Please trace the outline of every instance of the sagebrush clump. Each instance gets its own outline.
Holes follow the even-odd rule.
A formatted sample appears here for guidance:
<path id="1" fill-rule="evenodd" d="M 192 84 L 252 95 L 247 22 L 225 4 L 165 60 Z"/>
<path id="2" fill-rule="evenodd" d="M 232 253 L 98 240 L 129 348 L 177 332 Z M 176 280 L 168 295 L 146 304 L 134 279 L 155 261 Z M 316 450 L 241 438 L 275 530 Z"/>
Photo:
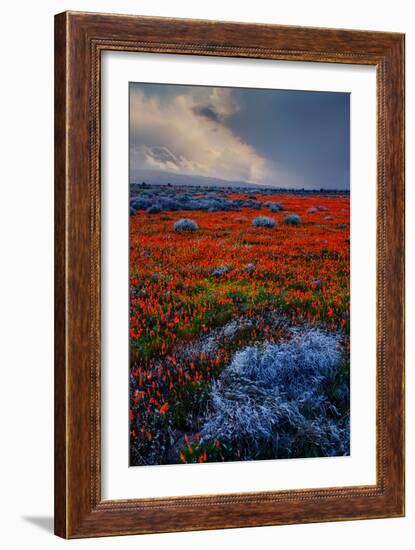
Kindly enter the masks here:
<path id="1" fill-rule="evenodd" d="M 174 223 L 174 230 L 178 232 L 188 232 L 197 231 L 199 228 L 198 224 L 194 220 L 186 218 L 183 218 Z"/>
<path id="2" fill-rule="evenodd" d="M 152 205 L 146 209 L 146 212 L 149 213 L 158 213 L 162 211 L 162 207 L 161 206 L 157 204 L 154 204 Z"/>
<path id="3" fill-rule="evenodd" d="M 252 223 L 254 227 L 266 227 L 270 228 L 274 227 L 276 223 L 274 218 L 272 218 L 265 216 L 261 216 L 254 218 L 254 219 Z"/>
<path id="4" fill-rule="evenodd" d="M 284 210 L 284 208 L 281 203 L 268 201 L 270 202 L 266 203 L 266 206 L 268 206 L 271 212 L 275 213 Z"/>
<path id="5" fill-rule="evenodd" d="M 159 212 L 188 211 L 204 211 L 208 212 L 229 211 L 238 211 L 242 208 L 257 209 L 261 208 L 261 203 L 253 196 L 248 198 L 230 199 L 225 196 L 221 193 L 206 189 L 196 194 L 192 189 L 185 189 L 178 187 L 170 188 L 161 186 L 156 189 L 141 189 L 138 194 L 136 188 L 130 199 L 130 206 L 136 210 L 144 210 L 148 212 L 148 209 L 157 206 Z"/>
<path id="6" fill-rule="evenodd" d="M 229 273 L 231 269 L 230 265 L 227 264 L 219 266 L 212 270 L 212 276 L 216 277 L 220 277 L 224 275 Z"/>
<path id="7" fill-rule="evenodd" d="M 292 225 L 300 225 L 301 223 L 301 217 L 296 214 L 292 214 L 285 217 L 284 222 L 285 224 Z"/>
<path id="8" fill-rule="evenodd" d="M 218 380 L 211 385 L 211 411 L 201 431 L 202 440 L 220 439 L 226 452 L 226 448 L 238 449 L 239 460 L 249 460 L 261 458 L 289 458 L 303 456 L 336 456 L 349 454 L 348 373 L 344 368 L 339 334 L 327 333 L 317 329 L 307 329 L 302 332 L 294 329 L 291 340 L 285 343 L 250 346 L 234 354 L 232 361 Z"/>

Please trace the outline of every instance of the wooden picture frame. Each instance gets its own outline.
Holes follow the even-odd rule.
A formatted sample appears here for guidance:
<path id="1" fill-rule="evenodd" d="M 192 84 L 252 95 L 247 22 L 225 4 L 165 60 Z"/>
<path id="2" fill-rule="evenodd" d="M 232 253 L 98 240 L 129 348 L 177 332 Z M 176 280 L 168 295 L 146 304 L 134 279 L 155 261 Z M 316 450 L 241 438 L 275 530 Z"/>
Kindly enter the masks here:
<path id="1" fill-rule="evenodd" d="M 65 538 L 87 537 L 360 519 L 404 516 L 404 34 L 357 31 L 84 13 L 64 12 L 55 17 L 55 534 Z M 376 446 L 377 480 L 374 486 L 337 487 L 241 494 L 101 501 L 100 400 L 100 62 L 103 50 L 167 53 L 369 65 L 376 66 L 377 78 L 377 414 Z"/>

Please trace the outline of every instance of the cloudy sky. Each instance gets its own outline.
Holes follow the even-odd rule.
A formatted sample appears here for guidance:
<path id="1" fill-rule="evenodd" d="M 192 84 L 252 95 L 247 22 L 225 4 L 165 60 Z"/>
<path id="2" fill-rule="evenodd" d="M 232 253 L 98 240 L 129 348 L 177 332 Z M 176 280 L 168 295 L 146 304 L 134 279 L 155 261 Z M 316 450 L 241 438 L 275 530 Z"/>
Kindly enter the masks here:
<path id="1" fill-rule="evenodd" d="M 196 183 L 198 175 L 225 180 L 265 184 L 278 187 L 316 189 L 349 189 L 350 158 L 349 137 L 349 94 L 343 93 L 272 90 L 130 83 L 130 179 L 135 182 L 150 171 L 155 175 L 160 173 L 193 176 Z"/>

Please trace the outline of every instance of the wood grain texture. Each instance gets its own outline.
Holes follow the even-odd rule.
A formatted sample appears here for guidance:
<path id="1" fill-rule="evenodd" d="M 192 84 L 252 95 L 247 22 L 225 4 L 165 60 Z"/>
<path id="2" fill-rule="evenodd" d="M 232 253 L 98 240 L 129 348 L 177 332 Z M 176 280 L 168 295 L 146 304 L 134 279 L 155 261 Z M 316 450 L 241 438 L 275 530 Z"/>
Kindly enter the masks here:
<path id="1" fill-rule="evenodd" d="M 400 34 L 187 20 L 65 12 L 55 17 L 55 533 L 65 538 L 235 527 L 402 516 L 404 512 L 404 137 L 404 36 Z M 117 50 L 375 65 L 377 69 L 378 134 L 377 281 L 377 481 L 375 486 L 241 494 L 112 501 L 101 501 L 100 456 L 100 59 L 101 50 Z"/>
<path id="2" fill-rule="evenodd" d="M 55 266 L 54 295 L 55 320 L 54 327 L 55 363 L 54 392 L 54 429 L 55 447 L 54 466 L 55 490 L 54 506 L 55 532 L 61 534 L 66 532 L 65 522 L 67 513 L 66 502 L 66 454 L 67 450 L 66 441 L 66 346 L 66 291 L 65 287 L 66 275 L 66 195 L 66 120 L 67 113 L 66 104 L 67 97 L 65 84 L 66 78 L 66 26 L 62 24 L 55 24 L 55 99 L 55 158 L 54 191 L 55 202 L 54 209 L 54 223 L 55 235 L 54 244 Z"/>

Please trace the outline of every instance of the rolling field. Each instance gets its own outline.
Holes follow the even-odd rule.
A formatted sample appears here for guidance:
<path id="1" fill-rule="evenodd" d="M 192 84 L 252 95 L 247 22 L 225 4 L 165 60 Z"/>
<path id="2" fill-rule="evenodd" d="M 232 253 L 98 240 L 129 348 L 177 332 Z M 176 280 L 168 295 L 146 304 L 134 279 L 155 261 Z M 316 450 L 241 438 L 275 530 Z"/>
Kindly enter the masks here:
<path id="1" fill-rule="evenodd" d="M 163 186 L 140 189 L 136 186 L 131 193 L 130 228 L 130 464 L 135 465 L 349 455 L 349 194 L 306 193 L 280 194 L 262 190 L 189 188 L 176 190 Z"/>

